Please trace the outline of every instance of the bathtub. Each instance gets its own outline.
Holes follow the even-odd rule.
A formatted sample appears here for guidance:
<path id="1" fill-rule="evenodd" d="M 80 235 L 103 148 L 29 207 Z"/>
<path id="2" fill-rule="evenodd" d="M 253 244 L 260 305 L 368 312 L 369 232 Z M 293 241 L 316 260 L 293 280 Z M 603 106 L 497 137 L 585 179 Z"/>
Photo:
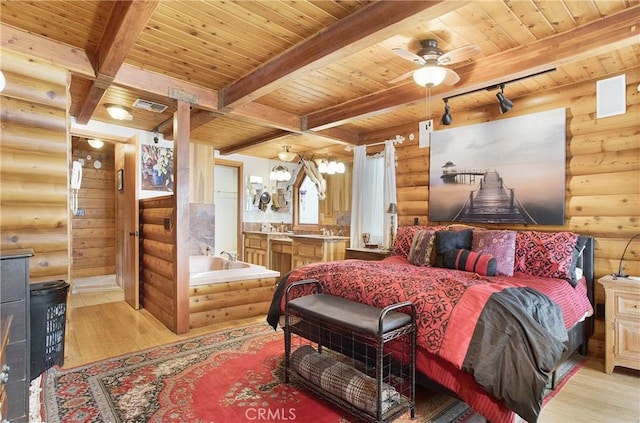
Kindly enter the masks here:
<path id="1" fill-rule="evenodd" d="M 239 261 L 232 261 L 220 256 L 190 256 L 189 266 L 190 274 L 190 286 L 194 286 L 212 284 L 245 280 L 249 279 L 279 277 L 280 273 L 261 266 Z"/>

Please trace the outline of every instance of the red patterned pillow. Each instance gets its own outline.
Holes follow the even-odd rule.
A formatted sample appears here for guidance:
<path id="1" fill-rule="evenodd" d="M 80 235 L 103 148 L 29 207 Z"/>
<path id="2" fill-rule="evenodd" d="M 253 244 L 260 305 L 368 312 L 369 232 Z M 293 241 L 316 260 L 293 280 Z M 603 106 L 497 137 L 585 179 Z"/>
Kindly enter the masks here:
<path id="1" fill-rule="evenodd" d="M 497 264 L 496 275 L 513 276 L 514 272 L 515 251 L 516 243 L 516 232 L 511 230 L 474 230 L 473 233 L 471 250 L 480 253 L 491 254 L 496 260 Z"/>
<path id="2" fill-rule="evenodd" d="M 442 226 L 424 226 L 417 225 L 413 226 L 402 226 L 398 227 L 394 241 L 393 254 L 396 255 L 402 256 L 406 258 L 410 250 L 413 239 L 414 233 L 418 230 L 425 230 L 427 229 L 436 231 L 442 229 Z"/>
<path id="3" fill-rule="evenodd" d="M 569 232 L 554 232 L 518 231 L 516 234 L 516 245 L 514 271 L 541 277 L 564 279 L 568 281 L 572 281 L 571 266 L 573 252 L 578 238 L 577 234 Z"/>
<path id="4" fill-rule="evenodd" d="M 494 276 L 496 273 L 497 262 L 493 256 L 489 254 L 482 254 L 468 250 L 462 249 L 453 249 L 447 251 L 444 255 L 443 264 L 446 268 L 463 270 L 477 273 L 481 275 Z"/>

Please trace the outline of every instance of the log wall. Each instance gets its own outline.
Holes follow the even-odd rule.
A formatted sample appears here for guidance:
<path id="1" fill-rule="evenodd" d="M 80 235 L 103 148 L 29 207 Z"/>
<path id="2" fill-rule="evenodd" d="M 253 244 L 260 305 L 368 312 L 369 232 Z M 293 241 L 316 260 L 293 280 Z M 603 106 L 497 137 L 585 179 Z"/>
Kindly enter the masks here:
<path id="1" fill-rule="evenodd" d="M 67 71 L 39 60 L 22 56 L 9 51 L 2 50 L 1 68 L 6 78 L 6 89 L 2 92 L 0 150 L 0 178 L 2 185 L 0 196 L 0 249 L 32 248 L 36 254 L 30 259 L 30 282 L 36 282 L 61 279 L 69 282 L 70 271 L 69 242 L 70 219 L 69 200 L 70 140 L 68 125 L 69 107 L 68 76 Z"/>
<path id="2" fill-rule="evenodd" d="M 173 195 L 149 199 L 140 200 L 140 305 L 172 331 L 176 332 L 176 309 L 175 302 L 177 286 L 176 279 L 176 266 L 175 259 L 176 255 L 175 228 L 175 203 Z M 164 223 L 165 217 L 169 218 L 171 223 L 169 229 L 165 229 Z"/>
<path id="3" fill-rule="evenodd" d="M 115 274 L 116 251 L 115 189 L 114 144 L 106 143 L 99 149 L 92 148 L 84 138 L 72 137 L 72 159 L 84 161 L 82 183 L 78 195 L 78 207 L 84 211 L 84 216 L 72 216 L 71 230 L 73 263 L 72 268 L 72 277 L 77 278 Z M 102 165 L 97 169 L 94 165 L 97 159 Z"/>
<path id="4" fill-rule="evenodd" d="M 453 112 L 454 123 L 452 127 L 478 123 L 564 107 L 567 111 L 566 197 L 565 224 L 561 226 L 532 226 L 531 229 L 545 231 L 568 230 L 595 237 L 595 278 L 617 272 L 621 255 L 627 242 L 640 231 L 640 112 L 640 96 L 636 88 L 640 82 L 640 67 L 626 71 L 627 97 L 627 110 L 625 115 L 596 119 L 596 80 L 570 85 L 562 89 L 537 93 L 515 100 L 513 110 L 501 117 L 495 107 Z M 418 139 L 409 142 L 408 135 L 412 132 L 417 135 L 417 125 L 413 124 L 378 132 L 375 139 L 391 138 L 397 134 L 405 136 L 406 142 L 398 147 L 397 192 L 399 225 L 412 225 L 416 217 L 420 224 L 440 224 L 428 220 L 429 198 L 429 148 L 418 148 Z M 624 263 L 626 274 L 640 275 L 640 242 L 633 242 L 627 250 Z M 600 356 L 603 350 L 604 324 L 597 319 L 595 332 L 589 349 L 592 354 Z M 604 303 L 604 293 L 601 286 L 596 282 L 596 303 Z M 483 225 L 492 228 L 523 229 L 527 226 Z M 435 130 L 443 129 L 437 121 L 440 115 L 434 117 Z"/>
<path id="5" fill-rule="evenodd" d="M 249 318 L 267 314 L 275 289 L 277 278 L 259 278 L 189 287 L 190 329 L 206 326 L 218 323 Z"/>

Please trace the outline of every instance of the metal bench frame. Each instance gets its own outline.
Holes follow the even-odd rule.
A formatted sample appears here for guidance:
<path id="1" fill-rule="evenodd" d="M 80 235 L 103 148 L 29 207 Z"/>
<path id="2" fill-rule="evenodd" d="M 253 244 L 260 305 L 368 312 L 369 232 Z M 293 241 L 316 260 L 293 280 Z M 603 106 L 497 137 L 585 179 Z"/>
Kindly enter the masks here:
<path id="1" fill-rule="evenodd" d="M 322 293 L 322 287 L 318 280 L 305 280 L 292 283 L 287 287 L 285 295 L 285 382 L 289 383 L 290 377 L 307 388 L 353 414 L 366 420 L 378 422 L 391 422 L 410 409 L 411 419 L 415 419 L 415 373 L 416 351 L 416 311 L 412 302 L 403 302 L 391 305 L 381 309 L 371 306 L 366 306 L 379 313 L 377 330 L 374 335 L 352 330 L 346 321 L 344 325 L 329 322 L 320 316 L 309 316 L 304 309 L 291 304 L 291 291 L 295 288 L 310 284 L 314 285 L 317 293 Z M 326 391 L 296 373 L 291 367 L 291 335 L 293 334 L 317 343 L 319 353 L 322 353 L 323 335 L 327 331 L 333 340 L 334 335 L 356 342 L 364 347 L 375 347 L 375 370 L 377 386 L 377 408 L 375 416 Z M 404 335 L 408 335 L 410 360 L 409 367 L 410 398 L 384 413 L 382 409 L 383 369 L 384 347 L 386 343 Z M 395 329 L 383 331 L 385 317 L 391 312 L 407 307 L 411 312 L 409 323 Z M 299 329 L 300 322 L 292 324 L 292 317 L 298 318 L 303 322 L 315 325 L 320 332 L 319 339 L 312 339 L 307 332 Z M 353 313 L 352 319 L 357 319 L 358 315 Z"/>

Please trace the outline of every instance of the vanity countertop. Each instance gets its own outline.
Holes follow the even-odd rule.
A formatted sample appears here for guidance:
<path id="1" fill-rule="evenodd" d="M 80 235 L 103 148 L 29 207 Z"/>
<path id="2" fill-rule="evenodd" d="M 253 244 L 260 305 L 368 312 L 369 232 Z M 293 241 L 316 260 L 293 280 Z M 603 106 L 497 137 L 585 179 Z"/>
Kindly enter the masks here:
<path id="1" fill-rule="evenodd" d="M 284 241 L 287 238 L 304 238 L 315 239 L 338 240 L 348 240 L 351 238 L 347 236 L 333 235 L 311 234 L 296 234 L 292 232 L 274 232 L 252 231 L 244 231 L 244 233 L 249 234 L 259 234 L 266 235 L 270 239 L 277 239 L 282 238 Z"/>

